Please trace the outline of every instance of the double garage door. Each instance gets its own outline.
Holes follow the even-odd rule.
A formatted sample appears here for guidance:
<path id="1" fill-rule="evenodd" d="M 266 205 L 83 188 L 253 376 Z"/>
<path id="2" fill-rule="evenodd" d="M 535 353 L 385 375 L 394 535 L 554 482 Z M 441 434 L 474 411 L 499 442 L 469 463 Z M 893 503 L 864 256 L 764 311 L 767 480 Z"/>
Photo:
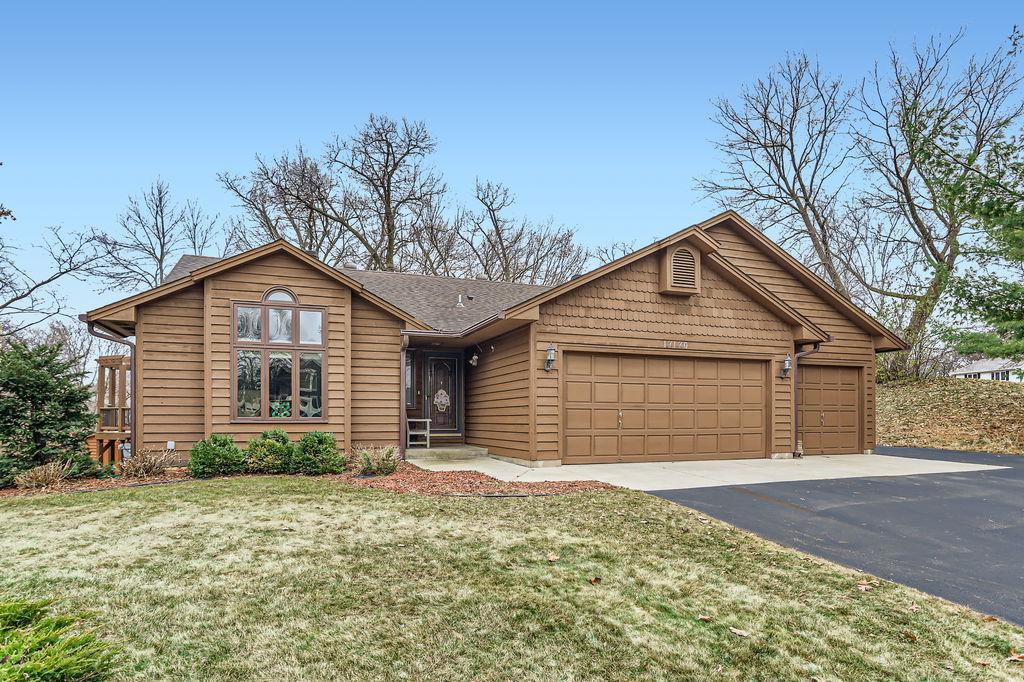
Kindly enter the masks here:
<path id="1" fill-rule="evenodd" d="M 761 458 L 768 453 L 767 402 L 768 362 L 757 360 L 673 357 L 645 355 L 618 355 L 598 353 L 566 353 L 563 390 L 564 464 L 712 459 Z"/>

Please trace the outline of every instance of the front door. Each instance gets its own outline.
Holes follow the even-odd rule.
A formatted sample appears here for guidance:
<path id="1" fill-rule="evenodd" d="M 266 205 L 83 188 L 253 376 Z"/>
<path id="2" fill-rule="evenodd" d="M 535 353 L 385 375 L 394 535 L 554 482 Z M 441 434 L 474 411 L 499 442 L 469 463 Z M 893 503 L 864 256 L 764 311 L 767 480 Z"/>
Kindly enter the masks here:
<path id="1" fill-rule="evenodd" d="M 425 369 L 424 413 L 431 419 L 430 428 L 432 432 L 449 432 L 456 433 L 460 431 L 461 395 L 460 372 L 462 356 L 449 354 L 439 355 L 425 354 L 424 361 Z"/>

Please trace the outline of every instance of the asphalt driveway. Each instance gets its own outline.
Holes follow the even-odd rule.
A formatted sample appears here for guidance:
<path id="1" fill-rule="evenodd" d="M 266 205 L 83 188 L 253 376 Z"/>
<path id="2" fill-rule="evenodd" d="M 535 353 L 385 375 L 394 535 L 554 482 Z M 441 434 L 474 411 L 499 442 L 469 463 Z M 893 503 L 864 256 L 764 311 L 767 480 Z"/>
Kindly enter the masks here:
<path id="1" fill-rule="evenodd" d="M 1005 468 L 930 474 L 799 481 L 655 491 L 651 493 L 702 511 L 790 547 L 886 578 L 1024 625 L 1024 457 L 910 448 L 877 448 L 881 455 L 995 465 Z"/>

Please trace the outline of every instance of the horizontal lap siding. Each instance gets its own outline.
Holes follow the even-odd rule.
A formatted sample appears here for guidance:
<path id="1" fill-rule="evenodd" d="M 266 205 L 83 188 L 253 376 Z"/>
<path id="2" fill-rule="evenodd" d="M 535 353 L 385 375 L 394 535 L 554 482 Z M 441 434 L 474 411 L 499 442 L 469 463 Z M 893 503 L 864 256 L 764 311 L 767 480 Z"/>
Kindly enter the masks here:
<path id="1" fill-rule="evenodd" d="M 401 321 L 358 296 L 354 296 L 352 303 L 352 443 L 398 444 L 400 437 L 401 405 Z"/>
<path id="2" fill-rule="evenodd" d="M 210 403 L 212 412 L 209 425 L 211 432 L 231 434 L 240 445 L 264 430 L 276 426 L 283 428 L 296 440 L 307 431 L 319 430 L 333 432 L 342 443 L 346 428 L 346 356 L 348 352 L 347 328 L 351 294 L 348 288 L 290 255 L 277 253 L 227 271 L 210 279 L 207 317 L 210 328 L 209 341 L 209 363 L 211 390 Z M 299 305 L 327 306 L 328 311 L 324 332 L 327 341 L 325 389 L 326 422 L 295 423 L 247 422 L 233 422 L 232 383 L 234 376 L 231 357 L 232 327 L 232 301 L 260 301 L 265 291 L 274 286 L 285 286 L 296 295 Z"/>
<path id="3" fill-rule="evenodd" d="M 875 441 L 875 354 L 872 336 L 856 324 L 758 248 L 749 242 L 731 226 L 724 224 L 712 227 L 709 232 L 721 245 L 720 253 L 735 265 L 835 337 L 834 341 L 822 345 L 820 352 L 808 358 L 808 362 L 823 363 L 830 361 L 859 364 L 864 367 L 865 424 L 864 428 L 865 448 L 873 448 Z"/>
<path id="4" fill-rule="evenodd" d="M 176 450 L 184 452 L 204 436 L 204 346 L 203 285 L 197 285 L 140 307 L 137 320 L 137 360 L 139 373 L 136 418 L 140 448 L 163 449 L 168 441 L 175 441 Z"/>
<path id="5" fill-rule="evenodd" d="M 713 356 L 717 354 L 770 356 L 777 364 L 792 350 L 792 332 L 789 325 L 735 287 L 706 260 L 702 272 L 701 293 L 690 298 L 660 294 L 659 255 L 651 255 L 559 297 L 541 306 L 533 352 L 536 371 L 536 407 L 537 457 L 542 460 L 559 459 L 562 446 L 560 439 L 559 370 L 564 364 L 563 344 L 608 349 L 637 349 L 656 354 Z M 791 449 L 791 391 L 789 381 L 772 378 L 770 411 L 772 417 L 771 451 L 779 452 Z M 556 343 L 559 359 L 551 372 L 542 371 L 548 343 Z M 666 342 L 687 342 L 686 350 L 664 347 Z"/>
<path id="6" fill-rule="evenodd" d="M 465 391 L 466 425 L 466 443 L 487 448 L 493 454 L 524 459 L 530 459 L 529 432 L 529 399 L 530 363 L 529 328 L 525 328 L 481 344 L 485 350 L 480 356 L 477 367 L 468 367 Z"/>

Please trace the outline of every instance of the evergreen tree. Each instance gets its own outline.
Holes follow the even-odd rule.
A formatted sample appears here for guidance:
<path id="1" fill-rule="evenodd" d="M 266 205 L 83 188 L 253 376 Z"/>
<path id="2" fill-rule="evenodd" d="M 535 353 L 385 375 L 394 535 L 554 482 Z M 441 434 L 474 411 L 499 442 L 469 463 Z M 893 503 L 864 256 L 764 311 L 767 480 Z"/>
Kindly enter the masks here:
<path id="1" fill-rule="evenodd" d="M 90 461 L 84 441 L 96 422 L 88 406 L 90 390 L 82 384 L 83 374 L 75 367 L 76 361 L 62 358 L 61 347 L 55 344 L 42 344 L 32 347 L 19 341 L 10 341 L 0 348 L 0 486 L 9 485 L 13 476 L 27 469 L 55 460 L 72 461 L 72 475 L 94 475 L 99 469 Z"/>

